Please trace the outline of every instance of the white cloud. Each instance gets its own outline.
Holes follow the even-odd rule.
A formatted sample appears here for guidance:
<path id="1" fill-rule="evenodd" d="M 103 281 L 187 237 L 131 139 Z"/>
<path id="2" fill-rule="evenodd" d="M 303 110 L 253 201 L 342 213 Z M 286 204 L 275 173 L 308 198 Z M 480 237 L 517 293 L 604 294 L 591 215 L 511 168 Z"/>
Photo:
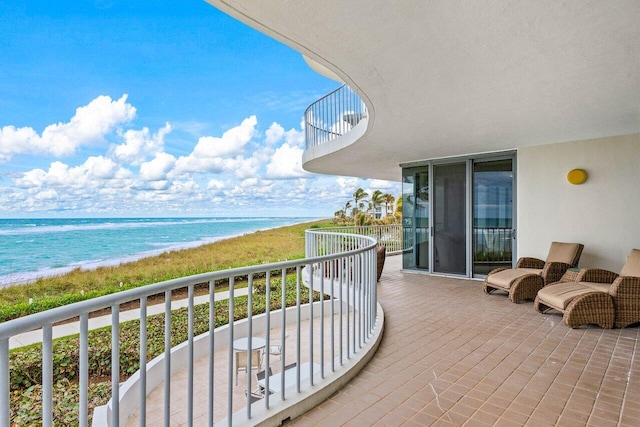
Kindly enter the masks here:
<path id="1" fill-rule="evenodd" d="M 180 175 L 187 173 L 219 173 L 230 170 L 235 164 L 234 160 L 228 158 L 243 154 L 245 146 L 252 138 L 256 131 L 257 120 L 256 116 L 250 116 L 239 125 L 227 131 L 220 137 L 215 137 L 209 136 L 201 137 L 190 155 L 177 158 L 175 174 Z"/>
<path id="2" fill-rule="evenodd" d="M 209 189 L 220 190 L 224 188 L 225 188 L 225 183 L 221 181 L 213 179 L 210 179 L 207 185 L 208 190 Z"/>
<path id="3" fill-rule="evenodd" d="M 285 137 L 285 142 L 291 146 L 299 147 L 304 148 L 305 144 L 305 132 L 302 130 L 297 130 L 293 128 L 286 132 Z"/>
<path id="4" fill-rule="evenodd" d="M 154 159 L 141 165 L 139 175 L 141 180 L 146 181 L 156 181 L 165 180 L 168 174 L 173 168 L 176 162 L 175 157 L 169 154 L 161 152 L 162 153 L 157 153 Z"/>
<path id="5" fill-rule="evenodd" d="M 397 183 L 396 183 L 389 181 L 375 179 L 371 179 L 369 183 L 370 187 L 372 191 L 377 190 L 382 190 L 380 191 L 386 190 L 393 189 L 397 187 Z"/>
<path id="6" fill-rule="evenodd" d="M 126 97 L 108 104 L 108 96 L 80 109 L 70 122 L 73 126 L 56 125 L 55 131 L 84 136 L 82 141 L 90 141 L 86 131 L 75 123 L 98 120 L 86 112 L 114 107 L 110 117 L 118 117 L 123 120 L 104 120 L 109 126 L 99 128 L 93 141 L 103 138 L 120 138 L 116 143 L 92 148 L 90 157 L 76 157 L 21 171 L 17 165 L 0 185 L 0 211 L 20 214 L 28 212 L 69 211 L 95 215 L 304 215 L 331 214 L 344 205 L 358 187 L 369 188 L 367 179 L 319 176 L 305 172 L 301 166 L 305 131 L 293 128 L 287 131 L 281 124 L 273 122 L 266 131 L 259 129 L 257 117 L 251 115 L 221 135 L 191 134 L 176 126 L 180 145 L 165 140 L 174 127 L 168 123 L 154 133 L 147 127 L 123 126 L 127 117 L 133 118 L 135 108 L 125 103 Z M 15 141 L 41 137 L 30 128 L 10 128 L 2 137 Z M 0 145 L 0 159 L 18 153 L 14 146 Z M 52 152 L 22 153 L 30 156 L 24 164 L 38 164 L 38 156 L 48 156 Z M 385 182 L 371 181 L 371 188 L 386 189 Z M 118 114 L 117 103 L 126 107 Z M 208 124 L 201 129 L 210 129 L 212 125 Z M 118 133 L 105 132 L 107 128 Z M 19 139 L 12 134 L 22 134 Z"/>
<path id="7" fill-rule="evenodd" d="M 136 109 L 126 102 L 127 96 L 126 94 L 115 102 L 108 96 L 100 96 L 93 100 L 86 106 L 78 108 L 74 116 L 66 123 L 51 124 L 44 129 L 41 136 L 31 127 L 16 128 L 12 126 L 6 126 L 0 129 L 0 162 L 7 162 L 16 154 L 52 155 L 57 157 L 73 155 L 79 147 L 102 142 L 105 136 L 114 130 L 117 126 L 130 121 L 135 117 Z"/>
<path id="8" fill-rule="evenodd" d="M 303 151 L 300 147 L 291 146 L 287 143 L 284 144 L 276 150 L 271 158 L 271 162 L 266 165 L 266 177 L 272 179 L 288 179 L 304 177 L 308 177 L 311 175 L 302 169 L 302 155 Z"/>
<path id="9" fill-rule="evenodd" d="M 138 165 L 151 155 L 153 155 L 162 150 L 164 145 L 164 137 L 172 131 L 172 126 L 167 122 L 164 127 L 158 130 L 156 134 L 150 136 L 149 128 L 145 127 L 141 130 L 135 130 L 131 129 L 126 131 L 123 135 L 125 142 L 119 145 L 114 148 L 114 157 L 124 164 Z"/>
<path id="10" fill-rule="evenodd" d="M 284 128 L 280 125 L 274 121 L 265 133 L 266 136 L 265 141 L 268 145 L 273 145 L 281 141 L 285 134 Z"/>
<path id="11" fill-rule="evenodd" d="M 51 163 L 48 172 L 41 169 L 34 169 L 23 174 L 23 176 L 15 180 L 15 186 L 19 188 L 28 189 L 38 189 L 51 187 L 55 187 L 59 189 L 79 189 L 83 191 L 89 192 L 93 189 L 101 187 L 112 181 L 117 181 L 128 180 L 132 178 L 131 172 L 118 165 L 110 159 L 101 156 L 93 157 L 87 159 L 84 164 L 74 167 L 69 167 L 68 165 L 58 161 Z M 123 185 L 120 181 L 119 185 Z"/>

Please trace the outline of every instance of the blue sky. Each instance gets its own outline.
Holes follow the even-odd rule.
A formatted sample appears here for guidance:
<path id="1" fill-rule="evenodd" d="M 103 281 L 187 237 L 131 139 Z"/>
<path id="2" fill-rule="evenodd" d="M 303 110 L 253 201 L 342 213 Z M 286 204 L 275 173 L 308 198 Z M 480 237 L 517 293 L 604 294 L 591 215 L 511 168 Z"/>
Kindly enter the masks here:
<path id="1" fill-rule="evenodd" d="M 163 216 L 224 216 L 229 215 L 330 216 L 344 204 L 357 187 L 399 194 L 399 184 L 305 173 L 300 166 L 300 156 L 304 147 L 302 116 L 305 106 L 340 85 L 309 70 L 299 53 L 230 18 L 202 0 L 169 1 L 81 0 L 72 1 L 3 0 L 0 5 L 0 217 Z"/>

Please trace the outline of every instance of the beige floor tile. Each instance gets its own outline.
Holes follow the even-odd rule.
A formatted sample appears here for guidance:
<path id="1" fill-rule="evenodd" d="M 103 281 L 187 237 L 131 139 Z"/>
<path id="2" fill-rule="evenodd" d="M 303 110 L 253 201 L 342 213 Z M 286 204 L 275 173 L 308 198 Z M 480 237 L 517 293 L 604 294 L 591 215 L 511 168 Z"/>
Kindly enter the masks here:
<path id="1" fill-rule="evenodd" d="M 484 295 L 480 281 L 448 278 L 401 272 L 401 257 L 390 256 L 387 260 L 382 278 L 378 285 L 379 300 L 386 313 L 384 337 L 376 355 L 358 376 L 328 400 L 298 419 L 292 421 L 289 425 L 379 425 L 428 426 L 432 425 L 499 426 L 591 425 L 596 426 L 622 425 L 627 426 L 640 425 L 640 364 L 634 363 L 640 332 L 638 326 L 622 329 L 603 330 L 597 327 L 568 328 L 558 315 L 537 313 L 530 302 L 512 304 L 505 295 Z M 151 398 L 148 416 L 162 408 L 162 388 Z M 234 387 L 234 405 L 242 410 L 244 402 L 243 386 Z M 240 375 L 241 384 L 246 384 L 246 375 Z M 226 388 L 226 377 L 218 384 Z"/>

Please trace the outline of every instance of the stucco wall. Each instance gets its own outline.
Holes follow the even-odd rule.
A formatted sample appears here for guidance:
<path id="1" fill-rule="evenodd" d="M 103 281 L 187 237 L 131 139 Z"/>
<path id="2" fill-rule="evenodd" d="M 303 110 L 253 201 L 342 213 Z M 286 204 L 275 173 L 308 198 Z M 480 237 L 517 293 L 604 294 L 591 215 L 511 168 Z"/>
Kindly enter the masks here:
<path id="1" fill-rule="evenodd" d="M 533 256 L 545 259 L 551 241 L 579 242 L 586 245 L 579 266 L 604 268 L 619 272 L 632 248 L 640 248 L 640 134 L 628 135 L 523 148 L 519 149 L 517 157 L 518 256 Z M 585 169 L 589 176 L 587 182 L 581 185 L 572 185 L 566 181 L 567 172 L 575 168 Z"/>

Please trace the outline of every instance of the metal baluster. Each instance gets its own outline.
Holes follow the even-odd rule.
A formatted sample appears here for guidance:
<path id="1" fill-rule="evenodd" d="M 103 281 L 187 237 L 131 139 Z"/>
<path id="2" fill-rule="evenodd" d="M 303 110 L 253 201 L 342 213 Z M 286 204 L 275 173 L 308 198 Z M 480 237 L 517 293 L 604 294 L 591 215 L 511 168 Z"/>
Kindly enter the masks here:
<path id="1" fill-rule="evenodd" d="M 228 426 L 232 426 L 233 415 L 233 375 L 236 368 L 234 362 L 234 353 L 233 349 L 234 335 L 234 306 L 235 301 L 234 278 L 233 276 L 229 278 L 229 297 L 228 301 L 229 313 L 229 319 L 228 323 L 229 329 L 228 366 L 231 368 L 228 370 L 227 411 Z"/>
<path id="2" fill-rule="evenodd" d="M 187 402 L 187 421 L 189 427 L 193 426 L 193 417 L 194 383 L 194 285 L 190 285 L 188 289 L 188 354 Z"/>
<path id="3" fill-rule="evenodd" d="M 284 372 L 286 351 L 286 284 L 286 270 L 287 269 L 283 268 L 281 274 L 282 281 L 281 298 L 281 351 L 280 355 L 281 363 L 281 372 Z M 285 376 L 281 374 L 281 397 L 283 401 L 285 398 L 284 394 L 285 382 Z"/>
<path id="4" fill-rule="evenodd" d="M 301 275 L 302 273 L 299 264 L 296 268 L 296 310 L 297 316 L 296 335 L 297 339 L 296 344 L 296 378 L 297 392 L 300 393 L 300 373 L 301 351 Z M 284 396 L 284 389 L 283 391 L 283 398 Z"/>
<path id="5" fill-rule="evenodd" d="M 147 296 L 140 298 L 140 357 L 139 361 L 140 365 L 140 403 L 139 407 L 140 419 L 139 418 L 140 427 L 146 426 L 146 405 L 147 383 Z"/>
<path id="6" fill-rule="evenodd" d="M 247 320 L 247 337 L 248 343 L 247 364 L 246 368 L 247 376 L 247 394 L 251 392 L 252 388 L 251 380 L 252 358 L 253 353 L 252 342 L 252 322 L 253 314 L 252 310 L 253 300 L 253 274 L 251 273 L 248 277 L 248 297 Z M 251 419 L 251 400 L 248 394 L 247 397 L 247 401 L 246 410 L 248 419 Z"/>
<path id="7" fill-rule="evenodd" d="M 322 262 L 320 266 L 321 277 L 320 278 L 320 336 L 320 354 L 321 378 L 324 379 L 324 341 L 324 327 L 325 323 L 324 316 L 324 286 L 325 266 L 325 262 Z"/>
<path id="8" fill-rule="evenodd" d="M 212 427 L 214 422 L 214 396 L 215 392 L 214 388 L 215 382 L 215 367 L 214 363 L 215 345 L 214 333 L 215 329 L 215 280 L 209 280 L 209 331 L 209 373 L 208 377 L 209 381 L 208 404 L 208 426 Z M 230 365 L 231 369 L 234 365 Z"/>
<path id="9" fill-rule="evenodd" d="M 111 356 L 112 392 L 112 411 L 111 426 L 119 426 L 119 391 L 120 363 L 119 356 L 120 358 L 119 328 L 119 305 L 115 304 L 111 309 L 112 321 L 112 352 Z"/>
<path id="10" fill-rule="evenodd" d="M 53 357 L 52 334 L 52 324 L 45 324 L 42 329 L 43 337 L 42 352 L 42 418 L 43 426 L 52 426 L 52 422 L 53 404 L 52 400 L 53 390 Z"/>
<path id="11" fill-rule="evenodd" d="M 314 361 L 313 353 L 314 351 L 313 326 L 313 302 L 314 298 L 313 285 L 313 274 L 310 274 L 309 279 L 309 342 L 310 362 L 310 366 L 312 366 Z M 310 379 L 310 383 L 313 387 L 314 384 L 313 377 L 313 369 L 311 369 Z M 309 272 L 313 273 L 313 264 L 307 264 L 307 268 Z"/>
<path id="12" fill-rule="evenodd" d="M 171 383 L 171 290 L 165 292 L 165 314 L 164 341 L 165 339 L 164 348 L 164 425 L 166 427 L 170 427 Z"/>
<path id="13" fill-rule="evenodd" d="M 3 396 L 0 400 L 0 427 L 10 427 L 10 381 L 9 358 L 9 338 L 4 338 L 0 340 L 0 396 Z"/>
<path id="14" fill-rule="evenodd" d="M 269 386 L 270 380 L 269 375 L 267 375 L 268 369 L 267 369 L 270 365 L 270 359 L 271 345 L 270 347 L 271 333 L 270 311 L 271 295 L 270 291 L 271 283 L 271 271 L 267 269 L 266 273 L 265 286 L 265 298 L 266 334 L 266 344 L 265 353 L 266 360 L 265 367 L 265 382 L 266 390 L 269 390 Z M 269 394 L 271 393 L 265 392 L 265 406 L 268 410 L 269 406 Z"/>
<path id="15" fill-rule="evenodd" d="M 88 313 L 82 313 L 79 318 L 80 327 L 79 348 L 79 420 L 79 426 L 86 427 L 88 424 Z"/>

